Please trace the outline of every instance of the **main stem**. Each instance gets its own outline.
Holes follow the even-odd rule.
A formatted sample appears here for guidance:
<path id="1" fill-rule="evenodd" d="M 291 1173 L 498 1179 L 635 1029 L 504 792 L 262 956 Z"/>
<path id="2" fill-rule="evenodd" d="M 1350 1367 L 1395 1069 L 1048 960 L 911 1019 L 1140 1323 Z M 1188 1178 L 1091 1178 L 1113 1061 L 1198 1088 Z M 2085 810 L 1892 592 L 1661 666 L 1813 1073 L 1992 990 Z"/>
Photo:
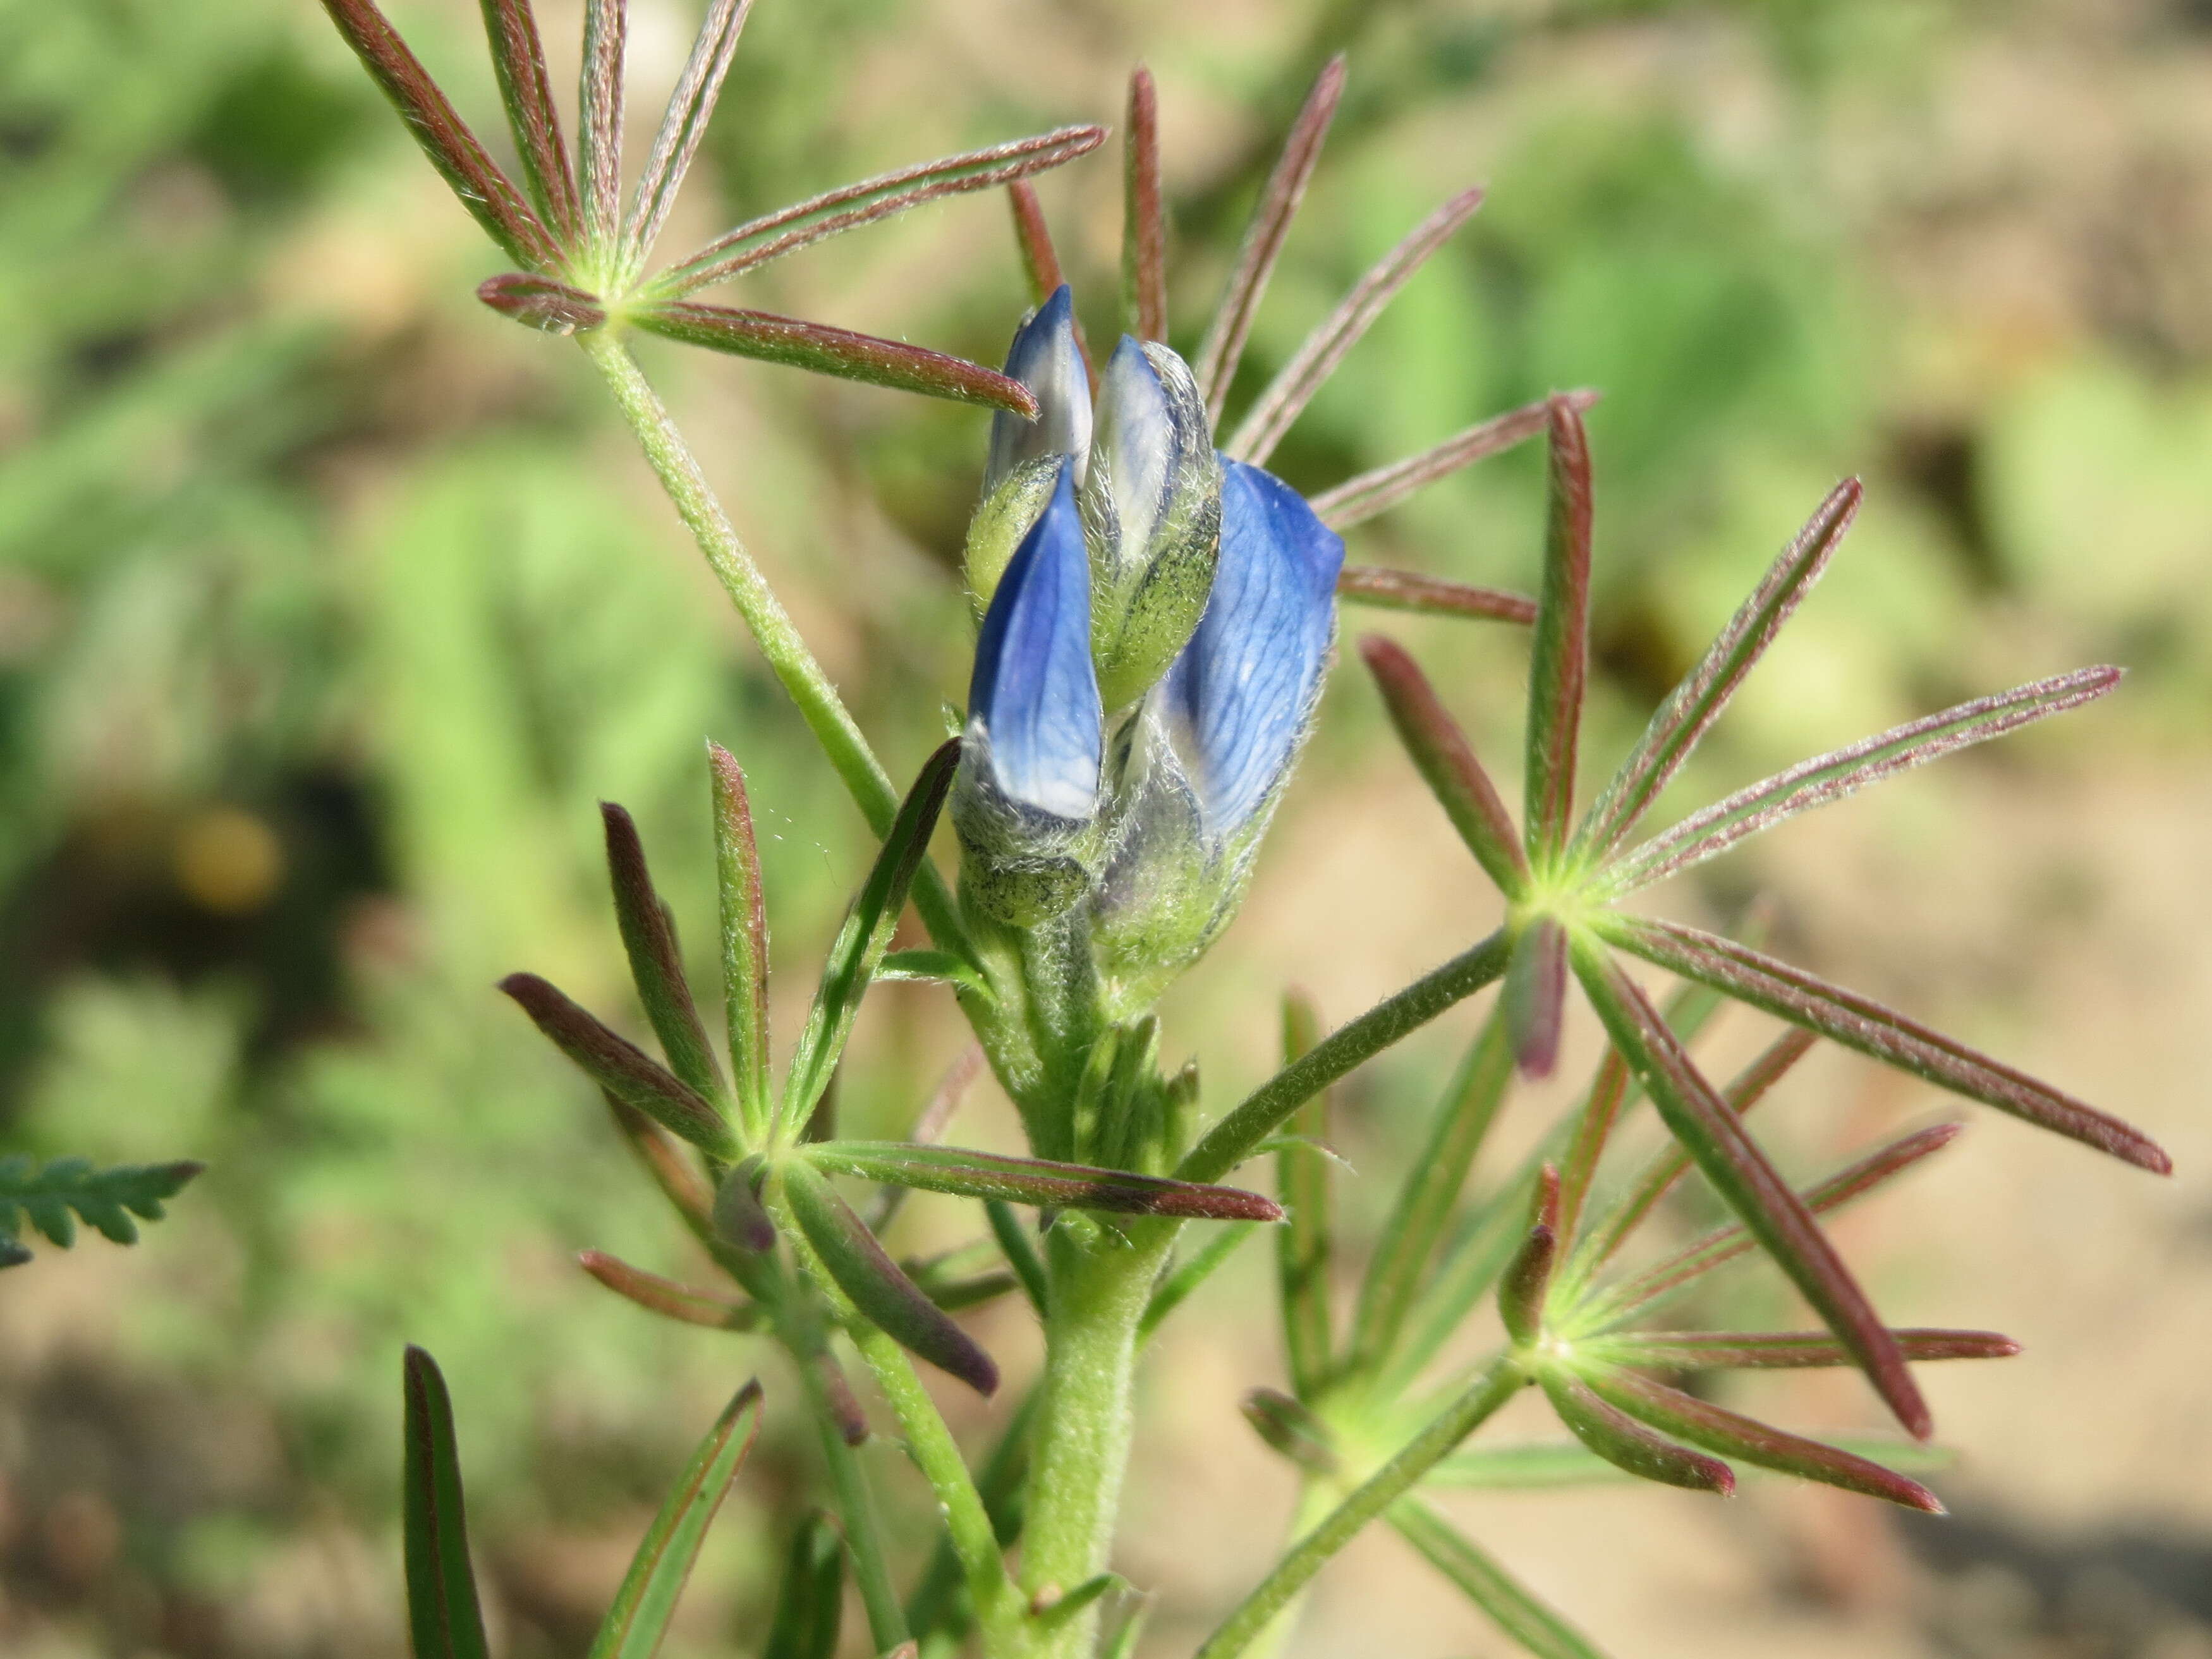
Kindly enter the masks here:
<path id="1" fill-rule="evenodd" d="M 897 811 L 899 794 L 842 701 L 745 548 L 670 415 L 619 337 L 604 327 L 575 337 L 606 382 L 670 499 L 766 659 L 876 835 L 886 835 Z M 925 860 L 913 888 L 915 902 L 933 937 L 945 948 L 961 949 L 965 933 L 940 872 Z"/>
<path id="2" fill-rule="evenodd" d="M 1173 1227 L 1153 1222 L 1115 1228 L 1082 1218 L 1065 1218 L 1048 1234 L 1048 1288 L 1046 1366 L 1033 1441 L 1029 1505 L 1022 1548 L 1021 1583 L 1036 1607 L 1074 1589 L 1108 1569 L 1132 1436 L 1132 1394 L 1139 1328 L 1158 1272 L 1175 1235 Z M 1078 1659 L 1093 1651 L 1097 1622 L 1095 1608 L 1062 1621 L 1035 1621 L 1024 1659 Z"/>

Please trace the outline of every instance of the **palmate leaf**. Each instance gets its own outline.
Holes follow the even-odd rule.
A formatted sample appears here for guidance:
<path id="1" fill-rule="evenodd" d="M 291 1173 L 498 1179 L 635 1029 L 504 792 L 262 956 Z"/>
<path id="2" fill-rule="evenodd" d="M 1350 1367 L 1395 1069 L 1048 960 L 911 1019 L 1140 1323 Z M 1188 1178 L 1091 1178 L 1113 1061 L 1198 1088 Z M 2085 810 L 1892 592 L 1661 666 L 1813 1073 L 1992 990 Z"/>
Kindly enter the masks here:
<path id="1" fill-rule="evenodd" d="M 1942 1504 L 1924 1486 L 1866 1459 L 1775 1428 L 1633 1372 L 1595 1365 L 1583 1372 L 1595 1398 L 1647 1425 L 1714 1452 L 1929 1513 L 1942 1513 Z"/>
<path id="2" fill-rule="evenodd" d="M 1379 635 L 1367 635 L 1360 642 L 1361 657 L 1374 677 L 1397 735 L 1458 833 L 1493 883 L 1509 897 L 1519 896 L 1528 886 L 1530 871 L 1520 840 L 1498 792 L 1462 728 L 1446 711 L 1430 683 L 1408 653 L 1394 641 Z"/>
<path id="3" fill-rule="evenodd" d="M 584 234 L 588 245 L 605 255 L 614 255 L 619 246 L 621 149 L 623 125 L 624 64 L 627 25 L 627 0 L 585 0 L 583 46 L 579 90 L 580 167 Z"/>
<path id="4" fill-rule="evenodd" d="M 751 0 L 711 0 L 690 55 L 666 106 L 660 126 L 636 186 L 623 234 L 623 262 L 627 269 L 642 262 L 657 237 L 687 173 L 711 117 L 750 10 Z"/>
<path id="5" fill-rule="evenodd" d="M 1854 1363 L 1840 1345 L 1822 1333 L 1667 1332 L 1618 1334 L 1577 1341 L 1576 1352 L 1608 1364 L 1682 1373 L 1740 1369 L 1802 1369 L 1838 1367 Z M 1996 1333 L 1945 1329 L 1901 1329 L 1892 1332 L 1906 1358 L 1916 1363 L 1938 1360 L 2009 1358 L 2020 1353 L 2020 1343 Z"/>
<path id="6" fill-rule="evenodd" d="M 726 1097 L 727 1091 L 684 974 L 672 913 L 653 886 L 641 841 L 630 815 L 617 805 L 601 803 L 606 850 L 619 929 L 636 988 L 672 1072 L 709 1100 Z"/>
<path id="7" fill-rule="evenodd" d="M 1656 1155 L 1579 1243 L 1567 1275 L 1571 1285 L 1578 1287 L 1610 1257 L 1691 1167 L 1690 1155 L 1677 1145 L 1670 1145 Z M 1724 1088 L 1722 1098 L 1739 1117 L 1757 1108 L 1772 1088 L 1818 1041 L 1814 1034 L 1794 1028 L 1776 1040 Z M 1609 1051 L 1608 1063 L 1618 1065 L 1618 1050 Z M 1680 1034 L 1682 1023 L 1670 1017 L 1669 1023 Z"/>
<path id="8" fill-rule="evenodd" d="M 1498 1302 L 1503 1322 L 1514 1343 L 1524 1347 L 1534 1342 L 1543 1329 L 1547 1297 L 1561 1242 L 1560 1188 L 1557 1170 L 1548 1164 L 1540 1167 L 1527 1234 L 1500 1278 Z"/>
<path id="9" fill-rule="evenodd" d="M 711 742 L 708 745 L 715 838 L 726 1022 L 739 1106 L 756 1139 L 765 1133 L 770 1109 L 767 920 L 758 851 L 743 770 L 730 752 Z"/>
<path id="10" fill-rule="evenodd" d="M 136 1218 L 149 1221 L 162 1219 L 165 1203 L 205 1168 L 202 1164 L 188 1160 L 99 1169 L 82 1157 L 58 1157 L 40 1167 L 27 1154 L 0 1158 L 0 1267 L 23 1265 L 32 1255 L 17 1240 L 26 1223 L 60 1249 L 73 1245 L 77 1218 L 115 1243 L 130 1245 L 138 1238 Z"/>
<path id="11" fill-rule="evenodd" d="M 1838 486 L 1713 642 L 1702 660 L 1672 691 L 1577 831 L 1577 853 L 1594 863 L 1607 860 L 1695 748 L 1795 610 L 1819 580 L 1856 514 L 1863 491 L 1853 478 Z"/>
<path id="12" fill-rule="evenodd" d="M 1570 1322 L 1575 1332 L 1609 1331 L 1646 1312 L 1663 1297 L 1751 1251 L 1756 1240 L 1751 1231 L 1739 1224 L 1715 1231 L 1632 1279 L 1577 1307 Z M 1814 1214 L 1825 1213 L 1869 1194 L 1953 1143 L 1960 1130 L 1959 1124 L 1935 1125 L 1897 1139 L 1802 1191 L 1803 1208 Z"/>
<path id="13" fill-rule="evenodd" d="M 502 100 L 522 166 L 525 185 L 541 216 L 564 245 L 573 242 L 582 219 L 575 178 L 562 136 L 559 114 L 548 74 L 542 41 L 529 0 L 481 0 L 483 20 Z"/>
<path id="14" fill-rule="evenodd" d="M 717 1291 L 685 1285 L 635 1267 L 602 1251 L 586 1250 L 579 1254 L 579 1265 L 597 1281 L 641 1307 L 678 1322 L 730 1331 L 749 1331 L 759 1328 L 764 1315 L 760 1306 Z"/>
<path id="15" fill-rule="evenodd" d="M 1727 1496 L 1734 1492 L 1735 1474 L 1726 1463 L 1688 1449 L 1657 1433 L 1596 1394 L 1582 1376 L 1562 1368 L 1547 1370 L 1540 1378 L 1545 1392 L 1561 1421 L 1589 1450 L 1630 1474 L 1662 1484 Z"/>
<path id="16" fill-rule="evenodd" d="M 1492 1443 L 1470 1447 L 1437 1463 L 1425 1484 L 1430 1490 L 1545 1491 L 1597 1485 L 1619 1485 L 1636 1478 L 1593 1453 L 1577 1441 L 1569 1440 Z M 1955 1454 L 1944 1447 L 1863 1436 L 1835 1437 L 1832 1446 L 1902 1471 L 1940 1472 L 1955 1462 Z"/>
<path id="17" fill-rule="evenodd" d="M 757 1382 L 748 1382 L 735 1395 L 694 1452 L 641 1545 L 590 1650 L 590 1659 L 654 1659 L 708 1531 L 751 1444 L 759 1423 L 761 1393 Z"/>
<path id="18" fill-rule="evenodd" d="M 499 988 L 514 1000 L 565 1055 L 613 1098 L 647 1115 L 674 1133 L 717 1156 L 732 1155 L 738 1146 L 726 1121 L 709 1100 L 537 975 L 518 972 L 500 981 Z"/>

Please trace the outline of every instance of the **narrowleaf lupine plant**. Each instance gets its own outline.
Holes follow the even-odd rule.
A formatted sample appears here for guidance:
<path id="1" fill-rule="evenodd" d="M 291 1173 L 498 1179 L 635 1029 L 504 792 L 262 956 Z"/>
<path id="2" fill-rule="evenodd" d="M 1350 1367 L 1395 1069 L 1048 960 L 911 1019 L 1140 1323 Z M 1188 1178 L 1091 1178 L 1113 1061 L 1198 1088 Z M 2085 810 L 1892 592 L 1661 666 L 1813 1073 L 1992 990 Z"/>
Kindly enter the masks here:
<path id="1" fill-rule="evenodd" d="M 1055 1658 L 1135 1652 L 1146 1603 L 1111 1568 L 1137 1360 L 1151 1334 L 1261 1224 L 1276 1224 L 1290 1389 L 1252 1393 L 1246 1415 L 1300 1471 L 1304 1492 L 1281 1560 L 1197 1649 L 1214 1659 L 1271 1649 L 1317 1569 L 1368 1522 L 1385 1520 L 1531 1653 L 1595 1652 L 1426 1501 L 1431 1491 L 1631 1476 L 1726 1493 L 1735 1460 L 1928 1510 L 1936 1498 L 1894 1466 L 1927 1467 L 1929 1425 L 1909 1362 L 2010 1353 L 1998 1335 L 1884 1326 L 1816 1221 L 1948 1143 L 1955 1125 L 1905 1138 L 1800 1192 L 1779 1176 L 1742 1120 L 1823 1036 L 2157 1171 L 2165 1156 L 2127 1126 L 1885 1008 L 1735 941 L 1633 916 L 1621 901 L 1757 831 L 1882 776 L 2102 695 L 2118 673 L 2091 669 L 1962 706 L 1799 766 L 1639 842 L 1641 819 L 1825 567 L 1858 502 L 1851 483 L 1824 503 L 1579 820 L 1572 811 L 1592 544 L 1585 392 L 1553 396 L 1307 501 L 1262 468 L 1282 434 L 1400 286 L 1480 203 L 1472 191 L 1445 204 L 1369 273 L 1219 438 L 1246 337 L 1341 91 L 1340 62 L 1322 75 L 1265 186 L 1223 301 L 1190 362 L 1170 348 L 1153 85 L 1139 70 L 1127 113 L 1123 337 L 1094 362 L 1026 174 L 1095 147 L 1102 130 L 1083 126 L 885 176 L 745 225 L 655 277 L 640 274 L 733 49 L 745 5 L 715 0 L 626 215 L 616 180 L 624 14 L 619 0 L 587 3 L 579 163 L 564 149 L 527 0 L 483 0 L 525 185 L 511 185 L 367 0 L 324 3 L 469 210 L 525 270 L 483 285 L 491 307 L 581 344 L 882 847 L 829 953 L 799 1041 L 778 1076 L 768 1045 L 766 909 L 742 769 L 710 745 L 726 1042 L 710 1040 L 628 814 L 603 808 L 617 917 L 659 1060 L 529 974 L 502 987 L 586 1077 L 729 1287 L 682 1285 L 594 1251 L 581 1265 L 645 1310 L 780 1344 L 818 1432 L 830 1519 L 799 1521 L 763 1655 L 827 1659 L 848 1572 L 875 1651 Z M 1415 664 L 1385 639 L 1360 647 L 1413 759 L 1510 908 L 1503 928 L 1331 1034 L 1292 996 L 1281 1072 L 1209 1124 L 1195 1067 L 1163 1060 L 1157 1003 L 1233 917 L 1330 666 L 1338 599 L 1535 626 L 1521 831 Z M 994 408 L 965 570 L 979 630 L 962 725 L 901 798 L 755 568 L 624 343 L 634 329 Z M 685 297 L 793 247 L 936 196 L 1006 183 L 1034 302 L 1000 374 L 915 349 Z M 1340 1320 L 1325 1144 L 1329 1086 L 1366 1060 L 1492 984 L 1501 985 Z M 1537 599 L 1345 563 L 1340 532 L 1449 471 L 1541 432 L 1551 447 L 1552 514 Z M 946 984 L 976 1037 L 897 1143 L 817 1139 L 821 1105 L 867 986 L 883 977 Z M 468 1559 L 450 1408 L 434 1364 L 412 1349 L 405 1360 L 407 1573 L 416 1653 L 471 1659 L 486 1650 Z M 759 1416 L 750 1382 L 710 1430 L 639 1551 L 593 1653 L 650 1655 Z M 1753 1421 L 1664 1379 L 1723 1368 L 1838 1364 L 1861 1368 L 1913 1438 L 1881 1449 L 1825 1444 Z M 1553 1070 L 1569 981 L 1581 983 L 1612 1042 L 1589 1091 L 1526 1162 L 1468 1196 L 1478 1154 L 1514 1077 Z M 1042 1322 L 1045 1370 L 971 1469 L 912 1361 L 994 1395 L 999 1368 L 951 1316 L 1018 1293 Z M 1754 1249 L 1782 1267 L 1827 1328 L 1785 1333 L 1655 1330 L 1644 1322 L 1672 1296 Z M 871 1492 L 871 1410 L 848 1382 L 843 1343 L 857 1354 L 943 1522 L 924 1568 L 902 1596 Z M 1694 1167 L 1737 1223 L 1625 1276 L 1615 1255 Z M 1688 1047 L 1723 998 L 1778 1016 L 1791 1029 L 1725 1091 L 1709 1084 Z M 884 1241 L 912 1188 L 978 1200 L 976 1243 L 930 1261 L 896 1260 Z M 940 1139 L 967 1086 L 987 1064 L 1019 1109 L 1033 1157 L 962 1151 Z M 1648 1096 L 1673 1137 L 1670 1151 L 1601 1189 L 1601 1158 L 1623 1115 Z M 1464 1443 L 1511 1395 L 1534 1384 L 1552 1401 L 1568 1438 L 1514 1445 Z M 1454 1364 L 1454 1338 L 1494 1294 L 1504 1340 L 1486 1360 Z M 1662 1012 L 1620 963 L 1639 955 L 1685 982 Z M 947 805 L 961 852 L 957 891 L 927 850 Z M 1280 1201 L 1219 1182 L 1272 1151 Z M 909 898 L 931 944 L 890 950 Z"/>

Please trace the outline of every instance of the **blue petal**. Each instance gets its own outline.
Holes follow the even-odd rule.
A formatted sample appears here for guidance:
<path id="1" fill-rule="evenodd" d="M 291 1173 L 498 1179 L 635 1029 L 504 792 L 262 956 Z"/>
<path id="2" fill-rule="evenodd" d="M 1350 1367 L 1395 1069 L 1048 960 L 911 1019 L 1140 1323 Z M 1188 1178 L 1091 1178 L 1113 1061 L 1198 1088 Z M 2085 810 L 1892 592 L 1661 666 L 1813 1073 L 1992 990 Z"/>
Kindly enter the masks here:
<path id="1" fill-rule="evenodd" d="M 1001 793 L 1016 801 L 1066 819 L 1087 819 L 1097 809 L 1103 746 L 1103 714 L 1091 653 L 1090 578 L 1070 459 L 1063 461 L 1052 501 L 1016 552 L 994 592 L 981 627 L 969 691 L 969 717 L 981 722 L 988 738 L 993 778 Z"/>
<path id="2" fill-rule="evenodd" d="M 1091 408 L 1088 377 L 1076 343 L 1071 289 L 1064 283 L 1017 330 L 1003 372 L 1028 388 L 1037 399 L 1041 411 L 1034 422 L 1003 410 L 994 414 L 984 483 L 986 496 L 1018 463 L 1054 453 L 1077 457 L 1078 483 L 1091 438 Z"/>
<path id="3" fill-rule="evenodd" d="M 1124 334 L 1102 374 L 1097 434 L 1114 499 L 1122 557 L 1141 558 L 1166 507 L 1169 489 L 1182 453 L 1173 410 L 1158 373 L 1139 341 Z M 1204 433 L 1187 434 L 1202 440 Z"/>
<path id="4" fill-rule="evenodd" d="M 1205 617 L 1164 681 L 1169 712 L 1199 798 L 1207 834 L 1218 843 L 1257 811 L 1296 754 L 1318 691 L 1334 627 L 1334 588 L 1344 556 L 1343 540 L 1319 521 L 1301 495 L 1267 472 L 1224 457 L 1220 557 Z"/>

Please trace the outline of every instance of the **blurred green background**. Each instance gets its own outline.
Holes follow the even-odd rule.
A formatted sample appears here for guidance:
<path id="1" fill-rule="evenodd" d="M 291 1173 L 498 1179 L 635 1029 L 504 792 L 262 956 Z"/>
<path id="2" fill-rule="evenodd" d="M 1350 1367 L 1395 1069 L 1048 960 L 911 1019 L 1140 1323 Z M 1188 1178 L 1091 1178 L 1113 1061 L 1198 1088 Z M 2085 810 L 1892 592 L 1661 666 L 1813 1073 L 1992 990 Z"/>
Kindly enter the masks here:
<path id="1" fill-rule="evenodd" d="M 132 1252 L 93 1240 L 0 1278 L 0 1651 L 42 1659 L 392 1655 L 403 1650 L 395 1533 L 398 1344 L 430 1346 L 450 1375 L 503 1651 L 579 1654 L 665 1480 L 757 1348 L 650 1322 L 573 1269 L 586 1245 L 678 1273 L 696 1270 L 587 1094 L 490 985 L 524 966 L 634 1024 L 598 860 L 597 799 L 629 805 L 696 945 L 713 905 L 701 738 L 725 742 L 753 776 L 783 983 L 805 986 L 868 849 L 859 823 L 684 539 L 577 354 L 477 307 L 471 289 L 499 267 L 308 0 L 0 0 L 0 1151 L 206 1159 L 210 1170 Z M 1841 1231 L 1899 1322 L 1997 1325 L 2030 1345 L 2009 1366 L 1934 1377 L 1956 1519 L 1906 1527 L 1831 1492 L 1764 1488 L 1734 1505 L 1651 1492 L 1492 1499 L 1468 1523 L 1620 1654 L 2212 1656 L 2212 1221 L 2202 1085 L 2212 981 L 2212 9 L 2201 0 L 1511 0 L 1168 5 L 1141 0 L 762 0 L 666 247 L 861 173 L 1076 119 L 1116 119 L 1126 66 L 1143 56 L 1161 80 L 1178 343 L 1194 343 L 1279 127 L 1329 51 L 1351 52 L 1352 89 L 1247 359 L 1246 396 L 1357 275 L 1449 190 L 1486 180 L 1491 199 L 1350 360 L 1275 462 L 1316 490 L 1557 386 L 1598 386 L 1600 756 L 1615 750 L 1837 476 L 1865 474 L 1870 502 L 1835 571 L 1724 726 L 1678 800 L 1961 697 L 2098 659 L 2136 671 L 2110 703 L 1793 830 L 1663 902 L 1711 920 L 1771 891 L 1791 952 L 2093 1096 L 2164 1139 L 2183 1173 L 2162 1185 L 1984 1116 L 1948 1165 Z M 953 570 L 985 423 L 971 410 L 642 345 L 751 544 L 895 773 L 910 773 L 964 686 L 969 634 Z M 1244 917 L 1168 1012 L 1171 1048 L 1202 1056 L 1215 1109 L 1266 1068 L 1275 996 L 1297 979 L 1341 1018 L 1487 927 L 1494 908 L 1352 673 L 1340 673 Z M 1279 1367 L 1254 1250 L 1153 1370 L 1126 1571 L 1162 1591 L 1159 1652 L 1179 1651 L 1266 1562 L 1290 1490 L 1234 1412 Z M 744 278 L 737 300 L 996 360 L 1023 301 L 1001 200 L 963 197 Z M 1534 575 L 1540 458 L 1516 452 L 1354 533 L 1352 557 L 1527 587 Z M 750 1650 L 789 1500 L 814 1480 L 804 1432 L 775 1411 L 679 1632 L 686 1654 Z M 1382 1538 L 1327 1580 L 1301 1655 L 1498 1653 L 1500 1641 Z M 871 1000 L 841 1102 L 847 1121 L 897 1133 L 961 1039 L 939 992 L 898 986 Z M 1507 756 L 1523 647 L 1504 630 L 1367 614 L 1413 644 L 1492 755 Z M 1110 151 L 1042 184 L 1094 339 L 1109 334 L 1120 208 Z M 1867 1066 L 1820 1061 L 1780 1139 L 1813 1160 L 1936 1104 Z M 1455 1025 L 1392 1055 L 1347 1089 L 1346 1152 L 1385 1175 L 1449 1060 Z M 497 125 L 473 5 L 415 0 L 393 15 L 482 132 Z M 634 0 L 632 142 L 646 140 L 696 21 L 688 0 Z M 1863 1389 L 1796 1380 L 1772 1406 L 1795 1423 L 1866 1419 Z M 575 4 L 544 7 L 558 76 L 573 73 Z M 980 1328 L 1020 1369 L 1034 1340 L 1010 1310 Z M 879 1479 L 918 1526 L 927 1505 L 884 1449 Z M 915 1237 L 960 1237 L 957 1210 L 916 1205 Z M 1006 1144 L 1006 1113 L 982 1101 L 969 1133 Z"/>

